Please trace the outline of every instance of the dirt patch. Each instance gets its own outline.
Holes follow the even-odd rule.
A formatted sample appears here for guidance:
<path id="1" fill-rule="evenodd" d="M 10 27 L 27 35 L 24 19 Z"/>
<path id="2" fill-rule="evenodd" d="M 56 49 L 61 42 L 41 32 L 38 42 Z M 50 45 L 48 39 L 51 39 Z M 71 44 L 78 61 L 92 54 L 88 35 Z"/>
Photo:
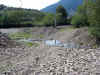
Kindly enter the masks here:
<path id="1" fill-rule="evenodd" d="M 74 28 L 68 27 L 70 28 L 64 27 L 66 28 L 63 28 L 58 31 L 50 36 L 50 37 L 54 39 L 59 40 L 65 43 L 72 42 L 80 45 L 82 49 L 83 48 L 93 48 L 94 45 L 96 45 L 96 41 L 94 37 L 90 36 L 89 32 L 88 31 L 88 27 L 78 28 Z"/>
<path id="2" fill-rule="evenodd" d="M 53 40 L 58 40 L 64 43 L 72 42 L 80 45 L 82 49 L 83 48 L 93 48 L 94 45 L 94 49 L 96 47 L 96 43 L 94 38 L 90 36 L 88 31 L 88 27 L 78 28 L 74 28 L 71 26 L 66 26 L 62 27 L 58 27 L 56 28 L 50 27 L 42 27 L 38 28 L 40 27 L 28 28 L 23 28 L 15 29 L 15 32 L 14 29 L 8 29 L 8 34 L 15 36 L 10 38 L 13 38 L 17 36 L 24 36 L 20 38 L 28 38 L 26 37 L 31 38 L 37 40 L 48 40 L 53 39 L 51 40 L 55 39 Z M 22 35 L 17 34 L 19 33 Z M 23 34 L 24 35 L 21 34 L 22 32 Z M 7 33 L 7 28 L 6 31 Z"/>
<path id="3" fill-rule="evenodd" d="M 53 39 L 51 40 L 55 39 L 53 40 L 58 40 L 64 43 L 72 42 L 80 45 L 82 49 L 83 48 L 93 48 L 94 47 L 95 48 L 96 47 L 96 43 L 94 38 L 90 36 L 88 31 L 88 27 L 78 28 L 74 28 L 71 26 L 66 26 L 62 27 L 58 27 L 56 28 L 50 27 L 42 27 L 38 28 L 40 27 L 28 28 L 23 28 L 15 29 L 15 30 L 17 32 L 13 32 L 14 31 L 14 29 L 8 29 L 8 32 L 11 36 L 12 34 L 13 33 L 14 36 L 14 37 L 17 36 L 22 36 L 22 34 L 21 33 L 24 33 L 22 38 L 27 38 L 25 37 L 31 38 L 37 40 L 48 40 Z M 17 34 L 20 33 L 21 34 L 21 35 Z M 13 38 L 12 36 L 11 38 Z"/>
<path id="4" fill-rule="evenodd" d="M 13 47 L 13 48 L 17 46 L 21 46 L 21 44 L 19 44 L 15 41 L 11 39 L 10 40 L 10 36 L 9 38 L 8 35 L 4 33 L 1 33 L 0 31 L 0 49 L 1 47 L 4 48 L 9 47 Z"/>

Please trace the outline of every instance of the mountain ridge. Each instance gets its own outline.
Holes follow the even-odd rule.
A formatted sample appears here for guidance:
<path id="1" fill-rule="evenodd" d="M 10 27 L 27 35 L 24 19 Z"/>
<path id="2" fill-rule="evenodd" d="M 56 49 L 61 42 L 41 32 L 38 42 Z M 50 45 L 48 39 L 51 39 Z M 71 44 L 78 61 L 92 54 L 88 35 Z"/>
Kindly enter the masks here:
<path id="1" fill-rule="evenodd" d="M 69 14 L 71 15 L 72 14 L 76 11 L 78 6 L 82 4 L 84 2 L 81 0 L 62 0 L 57 3 L 51 5 L 45 8 L 41 9 L 42 12 L 46 12 L 55 13 L 56 11 L 56 7 L 60 5 L 64 6 L 64 7 L 68 13 Z"/>

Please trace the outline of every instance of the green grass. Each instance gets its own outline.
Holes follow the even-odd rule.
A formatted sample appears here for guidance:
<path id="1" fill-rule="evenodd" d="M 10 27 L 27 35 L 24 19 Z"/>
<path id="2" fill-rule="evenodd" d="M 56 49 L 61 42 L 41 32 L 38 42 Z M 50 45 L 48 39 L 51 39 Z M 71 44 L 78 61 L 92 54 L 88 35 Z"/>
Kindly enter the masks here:
<path id="1" fill-rule="evenodd" d="M 43 34 L 39 34 L 38 36 L 37 34 L 37 37 L 42 38 L 44 38 L 44 35 Z"/>
<path id="2" fill-rule="evenodd" d="M 17 32 L 19 33 L 10 34 L 9 37 L 13 39 L 24 38 L 22 39 L 26 38 L 25 39 L 33 37 L 32 36 L 32 35 L 28 33 L 22 32 Z"/>
<path id="3" fill-rule="evenodd" d="M 38 47 L 39 45 L 39 43 L 34 43 L 28 42 L 24 42 L 25 45 L 29 47 L 33 47 L 31 46 Z"/>
<path id="4" fill-rule="evenodd" d="M 16 39 L 14 40 L 21 39 L 25 39 L 32 38 L 34 36 L 36 38 L 44 38 L 44 35 L 42 34 L 37 35 L 33 35 L 29 33 L 21 32 L 16 32 L 18 33 L 9 34 L 9 37 L 12 39 Z"/>
<path id="5" fill-rule="evenodd" d="M 28 33 L 22 32 L 16 32 L 18 33 L 9 34 L 9 37 L 12 39 L 18 40 L 21 39 L 25 39 L 32 38 L 33 35 Z M 22 42 L 25 46 L 32 47 L 32 46 L 36 47 L 39 46 L 39 43 L 29 42 Z M 36 37 L 44 38 L 43 37 L 45 36 L 41 34 L 40 35 L 36 35 Z"/>
<path id="6" fill-rule="evenodd" d="M 79 43 L 81 46 L 85 44 L 82 42 Z"/>
<path id="7" fill-rule="evenodd" d="M 93 48 L 95 48 L 95 49 L 99 47 L 96 43 L 95 45 L 94 43 Z"/>
<path id="8" fill-rule="evenodd" d="M 60 32 L 64 32 L 65 30 L 65 28 L 59 30 Z"/>
<path id="9" fill-rule="evenodd" d="M 68 27 L 60 29 L 59 31 L 61 32 L 68 31 L 72 31 L 76 28 L 72 26 L 68 26 Z"/>

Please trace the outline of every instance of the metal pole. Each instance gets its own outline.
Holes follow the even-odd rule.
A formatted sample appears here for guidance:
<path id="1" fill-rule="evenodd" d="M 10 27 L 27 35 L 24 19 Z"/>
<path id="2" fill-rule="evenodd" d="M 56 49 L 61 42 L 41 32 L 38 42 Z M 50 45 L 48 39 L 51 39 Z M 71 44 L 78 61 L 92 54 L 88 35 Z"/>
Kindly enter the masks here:
<path id="1" fill-rule="evenodd" d="M 54 20 L 54 26 L 55 28 L 57 23 L 56 20 L 56 15 L 55 13 Z"/>
<path id="2" fill-rule="evenodd" d="M 55 28 L 56 26 L 56 15 L 55 17 Z"/>

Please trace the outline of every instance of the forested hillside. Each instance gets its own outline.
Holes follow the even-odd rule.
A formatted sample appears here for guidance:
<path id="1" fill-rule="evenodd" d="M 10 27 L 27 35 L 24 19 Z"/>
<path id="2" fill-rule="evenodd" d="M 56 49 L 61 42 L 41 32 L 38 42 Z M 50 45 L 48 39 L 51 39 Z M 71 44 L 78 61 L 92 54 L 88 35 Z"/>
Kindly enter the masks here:
<path id="1" fill-rule="evenodd" d="M 43 26 L 51 26 L 55 27 L 55 25 L 60 25 L 67 24 L 67 20 L 68 14 L 65 8 L 61 5 L 60 5 L 56 8 L 57 10 L 56 9 L 56 14 L 43 12 L 37 10 L 31 9 L 20 8 L 8 7 L 4 5 L 0 5 L 0 26 L 1 28 L 16 27 L 25 27 L 36 26 L 40 26 L 38 27 Z"/>
<path id="2" fill-rule="evenodd" d="M 38 25 L 37 21 L 38 21 L 42 20 L 40 19 L 44 17 L 44 13 L 41 12 L 37 10 L 31 9 L 17 8 L 12 7 L 8 7 L 4 5 L 0 5 L 0 27 L 16 27 L 27 26 L 31 26 Z"/>

